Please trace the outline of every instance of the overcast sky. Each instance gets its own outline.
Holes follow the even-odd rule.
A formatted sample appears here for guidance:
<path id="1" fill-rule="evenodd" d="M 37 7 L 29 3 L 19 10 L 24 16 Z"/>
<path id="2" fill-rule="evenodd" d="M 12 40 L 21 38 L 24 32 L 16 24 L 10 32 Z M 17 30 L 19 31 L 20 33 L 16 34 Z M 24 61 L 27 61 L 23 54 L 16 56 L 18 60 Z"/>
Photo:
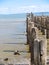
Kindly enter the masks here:
<path id="1" fill-rule="evenodd" d="M 34 12 L 49 12 L 49 0 L 0 0 L 0 14 L 12 14 L 21 13 Z"/>

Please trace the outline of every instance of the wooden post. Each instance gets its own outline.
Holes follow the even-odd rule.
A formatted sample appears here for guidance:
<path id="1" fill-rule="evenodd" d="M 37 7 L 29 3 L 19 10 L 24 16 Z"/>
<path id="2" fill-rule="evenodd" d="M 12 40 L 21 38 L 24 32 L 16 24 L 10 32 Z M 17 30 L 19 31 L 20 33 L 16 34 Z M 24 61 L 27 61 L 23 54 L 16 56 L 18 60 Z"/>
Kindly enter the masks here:
<path id="1" fill-rule="evenodd" d="M 28 16 L 26 22 L 26 26 L 27 38 L 27 44 L 29 44 L 28 33 Z"/>
<path id="2" fill-rule="evenodd" d="M 34 40 L 36 37 L 36 32 L 34 27 L 32 28 L 31 29 L 30 38 L 31 42 L 30 40 L 30 45 L 31 57 L 31 65 L 35 64 L 34 63 Z"/>
<path id="3" fill-rule="evenodd" d="M 32 52 L 34 55 L 34 65 L 39 65 L 40 60 L 39 49 L 39 39 L 37 40 L 36 38 L 34 41 L 34 51 Z"/>
<path id="4" fill-rule="evenodd" d="M 32 12 L 31 11 L 30 16 L 31 22 L 34 22 L 34 16 Z"/>
<path id="5" fill-rule="evenodd" d="M 34 60 L 34 64 L 37 65 L 46 65 L 47 57 L 47 40 L 45 39 L 40 40 L 42 39 L 35 39 L 34 42 L 34 46 L 33 47 L 34 49 L 32 53 L 33 53 L 34 57 L 33 56 Z"/>
<path id="6" fill-rule="evenodd" d="M 39 44 L 40 44 L 40 61 L 41 65 L 46 65 L 47 57 L 47 40 L 46 39 L 42 39 Z"/>

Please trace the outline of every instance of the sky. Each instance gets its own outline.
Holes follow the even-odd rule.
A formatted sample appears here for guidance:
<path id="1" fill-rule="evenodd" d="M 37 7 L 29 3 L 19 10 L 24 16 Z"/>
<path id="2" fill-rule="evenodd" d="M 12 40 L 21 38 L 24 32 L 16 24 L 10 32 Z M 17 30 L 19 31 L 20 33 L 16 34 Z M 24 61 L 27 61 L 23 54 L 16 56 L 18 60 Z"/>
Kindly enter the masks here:
<path id="1" fill-rule="evenodd" d="M 0 14 L 10 14 L 23 13 L 36 12 L 49 12 L 49 0 L 0 0 Z"/>

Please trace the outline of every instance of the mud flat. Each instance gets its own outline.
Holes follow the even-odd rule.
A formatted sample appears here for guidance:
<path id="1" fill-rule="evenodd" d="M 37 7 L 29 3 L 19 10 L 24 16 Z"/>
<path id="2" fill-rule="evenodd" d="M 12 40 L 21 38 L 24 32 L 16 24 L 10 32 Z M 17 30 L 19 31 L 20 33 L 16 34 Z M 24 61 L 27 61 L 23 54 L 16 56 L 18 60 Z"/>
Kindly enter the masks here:
<path id="1" fill-rule="evenodd" d="M 30 58 L 29 45 L 21 44 L 0 44 L 0 65 L 1 63 L 6 64 L 6 63 L 9 64 L 7 63 L 13 64 L 11 63 L 20 64 L 30 64 L 30 60 L 32 60 Z M 14 51 L 15 53 L 17 50 L 19 54 L 14 55 Z M 8 58 L 8 61 L 7 62 L 3 60 L 7 58 Z"/>

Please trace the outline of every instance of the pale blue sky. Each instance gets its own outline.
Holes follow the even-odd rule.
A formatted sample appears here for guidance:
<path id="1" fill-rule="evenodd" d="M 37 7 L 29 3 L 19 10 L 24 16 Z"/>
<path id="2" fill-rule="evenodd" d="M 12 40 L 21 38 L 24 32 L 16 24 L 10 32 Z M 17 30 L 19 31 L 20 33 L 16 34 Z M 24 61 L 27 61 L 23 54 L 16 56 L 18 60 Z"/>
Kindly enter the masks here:
<path id="1" fill-rule="evenodd" d="M 34 12 L 49 12 L 49 0 L 0 0 L 0 14 L 10 14 L 21 13 Z"/>

